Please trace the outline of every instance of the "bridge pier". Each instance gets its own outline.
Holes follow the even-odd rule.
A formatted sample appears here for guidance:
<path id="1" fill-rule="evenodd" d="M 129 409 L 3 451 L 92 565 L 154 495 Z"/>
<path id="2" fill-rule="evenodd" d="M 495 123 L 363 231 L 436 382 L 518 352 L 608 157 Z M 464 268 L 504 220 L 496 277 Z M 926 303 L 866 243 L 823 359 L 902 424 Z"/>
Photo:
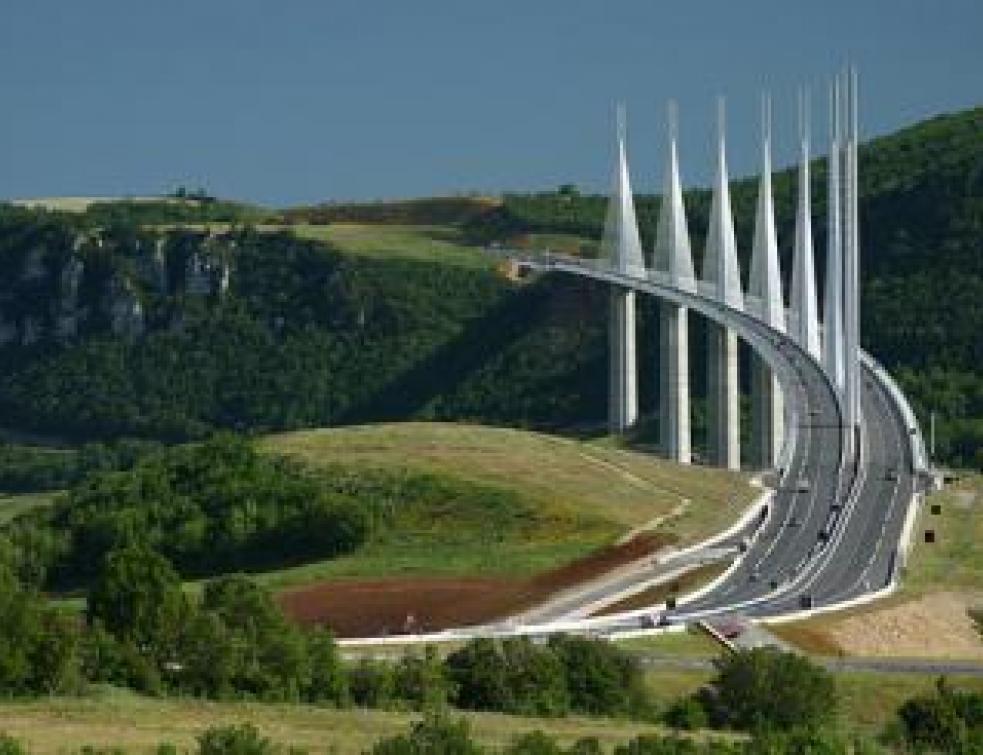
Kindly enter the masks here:
<path id="1" fill-rule="evenodd" d="M 688 309 L 664 300 L 660 304 L 659 345 L 659 402 L 660 444 L 667 457 L 680 463 L 687 464 L 691 463 L 691 441 L 688 336 Z"/>
<path id="2" fill-rule="evenodd" d="M 784 401 L 778 380 L 773 371 L 759 355 L 753 354 L 751 365 L 752 437 L 752 458 L 755 465 L 764 468 L 772 468 L 777 467 L 784 434 Z"/>
<path id="3" fill-rule="evenodd" d="M 740 469 L 740 418 L 738 384 L 738 341 L 735 331 L 708 321 L 708 350 L 707 354 L 708 372 L 707 395 L 708 461 L 712 464 L 735 470 Z"/>
<path id="4" fill-rule="evenodd" d="M 638 415 L 636 336 L 636 311 L 634 291 L 612 285 L 610 292 L 609 343 L 609 428 L 612 433 L 622 433 L 636 424 Z"/>

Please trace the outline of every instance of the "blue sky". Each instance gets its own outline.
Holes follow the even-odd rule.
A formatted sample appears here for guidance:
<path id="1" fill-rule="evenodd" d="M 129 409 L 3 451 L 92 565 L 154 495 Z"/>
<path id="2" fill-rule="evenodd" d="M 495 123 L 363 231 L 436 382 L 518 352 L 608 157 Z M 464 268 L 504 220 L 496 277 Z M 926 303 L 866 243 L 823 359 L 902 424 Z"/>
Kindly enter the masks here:
<path id="1" fill-rule="evenodd" d="M 499 0 L 495 2 L 416 0 L 166 0 L 4 0 L 0 34 L 0 197 L 160 193 L 181 184 L 201 185 L 220 195 L 280 205 L 329 199 L 365 199 L 461 192 L 549 188 L 568 181 L 596 190 L 607 184 L 616 99 L 628 105 L 630 152 L 636 190 L 654 190 L 661 182 L 664 101 L 673 96 L 680 102 L 682 167 L 687 184 L 705 183 L 711 174 L 714 96 L 727 95 L 731 172 L 748 174 L 756 165 L 758 95 L 766 87 L 774 94 L 776 163 L 789 163 L 794 153 L 796 86 L 813 86 L 816 137 L 823 135 L 825 81 L 846 58 L 855 61 L 861 73 L 863 133 L 885 133 L 923 117 L 983 103 L 983 3 L 978 0 L 783 0 L 659 1 Z"/>

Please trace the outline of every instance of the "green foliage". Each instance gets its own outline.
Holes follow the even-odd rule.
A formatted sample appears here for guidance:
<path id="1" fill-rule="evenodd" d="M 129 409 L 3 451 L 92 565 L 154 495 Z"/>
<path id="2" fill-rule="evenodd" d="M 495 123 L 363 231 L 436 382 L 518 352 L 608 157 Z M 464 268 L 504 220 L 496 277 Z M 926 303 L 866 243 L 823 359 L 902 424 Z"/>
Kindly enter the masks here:
<path id="1" fill-rule="evenodd" d="M 232 725 L 211 727 L 202 733 L 198 738 L 198 755 L 274 755 L 279 750 L 251 724 L 245 723 L 240 725 Z"/>
<path id="2" fill-rule="evenodd" d="M 0 695 L 9 696 L 40 693 L 47 694 L 76 692 L 80 684 L 78 644 L 78 632 L 71 622 L 53 612 L 36 592 L 22 587 L 8 570 L 0 566 Z"/>
<path id="3" fill-rule="evenodd" d="M 371 750 L 372 755 L 481 755 L 484 751 L 471 737 L 469 724 L 464 718 L 453 722 L 445 713 L 431 712 L 425 716 L 423 720 L 414 724 L 409 734 L 401 735 L 378 741 Z"/>
<path id="4" fill-rule="evenodd" d="M 162 199 L 155 201 L 139 201 L 127 200 L 93 203 L 82 214 L 80 220 L 85 224 L 98 227 L 195 223 L 258 223 L 268 218 L 271 214 L 256 207 L 235 202 L 218 200 L 199 192 L 185 193 L 175 195 L 174 200 Z"/>
<path id="5" fill-rule="evenodd" d="M 87 617 L 89 622 L 99 622 L 118 639 L 132 644 L 143 652 L 159 657 L 169 652 L 173 647 L 188 610 L 187 603 L 182 591 L 180 578 L 167 560 L 158 554 L 142 546 L 129 546 L 109 553 L 105 558 L 103 565 L 89 592 L 87 600 Z"/>
<path id="6" fill-rule="evenodd" d="M 397 663 L 393 673 L 393 687 L 396 698 L 410 705 L 413 709 L 426 711 L 442 709 L 446 706 L 454 691 L 453 685 L 448 676 L 443 663 L 439 657 L 435 647 L 427 645 L 423 654 L 408 652 Z"/>
<path id="7" fill-rule="evenodd" d="M 906 701 L 897 712 L 904 741 L 917 751 L 929 749 L 950 753 L 975 753 L 983 751 L 983 693 L 955 690 L 940 677 L 934 695 L 922 695 Z"/>
<path id="8" fill-rule="evenodd" d="M 791 730 L 797 728 L 817 728 L 832 720 L 836 713 L 837 699 L 834 681 L 829 672 L 805 658 L 794 654 L 777 652 L 772 649 L 757 648 L 733 653 L 714 661 L 718 674 L 710 683 L 708 704 L 712 720 L 744 731 Z"/>
<path id="9" fill-rule="evenodd" d="M 446 659 L 448 674 L 456 689 L 455 704 L 463 708 L 478 710 L 489 710 L 526 715 L 563 715 L 570 707 L 565 670 L 559 657 L 551 648 L 536 646 L 527 637 L 503 640 L 475 639 Z"/>
<path id="10" fill-rule="evenodd" d="M 20 741 L 4 733 L 0 732 L 0 755 L 27 755 L 27 751 Z"/>
<path id="11" fill-rule="evenodd" d="M 553 738 L 541 731 L 536 730 L 515 737 L 503 751 L 504 755 L 563 755 L 564 751 Z"/>
<path id="12" fill-rule="evenodd" d="M 132 470 L 93 474 L 56 502 L 53 509 L 28 513 L 8 526 L 9 535 L 22 559 L 31 556 L 42 562 L 29 571 L 48 572 L 48 583 L 61 586 L 86 584 L 108 551 L 133 545 L 156 549 L 173 562 L 184 575 L 205 575 L 241 569 L 284 565 L 349 552 L 366 540 L 369 525 L 366 513 L 349 495 L 328 489 L 289 462 L 258 454 L 247 441 L 226 435 L 199 445 L 171 448 L 143 458 Z"/>
<path id="13" fill-rule="evenodd" d="M 348 683 L 352 702 L 357 706 L 368 708 L 386 709 L 392 706 L 395 694 L 393 672 L 390 664 L 362 657 L 357 664 L 348 670 Z"/>
<path id="14" fill-rule="evenodd" d="M 161 448 L 158 443 L 132 439 L 124 439 L 113 443 L 87 443 L 76 449 L 49 448 L 0 442 L 0 490 L 15 492 L 33 492 L 67 487 L 77 483 L 86 476 L 97 472 L 129 469 L 142 457 Z"/>
<path id="15" fill-rule="evenodd" d="M 340 706 L 346 705 L 350 702 L 349 683 L 335 642 L 331 633 L 324 629 L 317 629 L 307 636 L 307 656 L 310 669 L 310 675 L 304 695 L 305 699 L 315 702 Z"/>
<path id="16" fill-rule="evenodd" d="M 650 707 L 645 683 L 637 659 L 612 643 L 573 636 L 560 636 L 552 638 L 549 645 L 559 658 L 564 668 L 571 709 L 580 713 L 614 715 L 648 715 Z"/>
<path id="17" fill-rule="evenodd" d="M 686 697 L 678 700 L 665 711 L 663 719 L 667 725 L 675 729 L 692 731 L 705 728 L 709 723 L 709 718 L 706 711 L 700 701 L 692 697 Z"/>

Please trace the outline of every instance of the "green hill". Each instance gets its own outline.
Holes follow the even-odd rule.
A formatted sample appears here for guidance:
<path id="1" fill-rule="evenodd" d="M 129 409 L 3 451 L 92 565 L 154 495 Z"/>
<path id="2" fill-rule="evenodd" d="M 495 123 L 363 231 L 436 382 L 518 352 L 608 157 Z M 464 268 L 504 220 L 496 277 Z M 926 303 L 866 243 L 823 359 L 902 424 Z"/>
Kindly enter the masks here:
<path id="1" fill-rule="evenodd" d="M 505 196 L 501 203 L 481 200 L 442 200 L 300 208 L 281 214 L 225 212 L 223 203 L 183 209 L 180 217 L 125 205 L 71 214 L 0 207 L 0 410 L 6 430 L 39 432 L 68 440 L 136 436 L 172 439 L 199 437 L 218 427 L 260 431 L 393 419 L 462 419 L 520 426 L 570 429 L 602 424 L 606 400 L 604 291 L 588 283 L 547 277 L 524 283 L 499 275 L 478 247 L 489 239 L 570 246 L 588 253 L 601 225 L 604 198 L 581 196 L 569 187 L 555 193 Z M 869 143 L 862 148 L 863 343 L 898 375 L 922 416 L 938 411 L 941 456 L 955 463 L 983 464 L 983 377 L 980 373 L 983 287 L 983 109 L 937 118 Z M 643 413 L 653 408 L 655 311 L 646 301 L 641 314 Z M 794 188 L 789 171 L 776 175 L 776 199 L 785 269 L 789 268 Z M 749 179 L 733 185 L 741 251 L 750 250 L 755 183 Z M 696 249 L 701 249 L 709 202 L 706 191 L 691 191 L 686 198 Z M 822 270 L 824 167 L 818 160 L 814 174 L 818 263 Z M 659 198 L 640 196 L 637 204 L 644 237 L 652 239 Z M 699 429 L 703 387 L 702 352 L 696 348 L 692 365 Z"/>

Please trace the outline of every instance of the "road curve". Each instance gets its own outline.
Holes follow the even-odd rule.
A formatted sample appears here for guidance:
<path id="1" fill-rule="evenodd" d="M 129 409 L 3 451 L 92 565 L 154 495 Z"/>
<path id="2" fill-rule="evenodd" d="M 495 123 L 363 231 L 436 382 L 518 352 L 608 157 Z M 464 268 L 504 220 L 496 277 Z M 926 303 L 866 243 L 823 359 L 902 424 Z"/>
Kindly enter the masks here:
<path id="1" fill-rule="evenodd" d="M 907 418 L 876 371 L 866 362 L 863 368 L 862 405 L 865 427 L 860 443 L 861 450 L 856 461 L 847 460 L 840 399 L 820 365 L 790 338 L 750 315 L 702 295 L 677 289 L 661 275 L 650 271 L 623 272 L 595 260 L 581 260 L 560 255 L 508 253 L 531 268 L 581 276 L 621 286 L 677 303 L 732 329 L 769 363 L 781 384 L 786 399 L 787 431 L 778 484 L 765 519 L 740 562 L 710 591 L 666 614 L 670 620 L 686 621 L 731 613 L 758 618 L 782 616 L 806 609 L 833 606 L 878 591 L 893 581 L 898 559 L 897 550 L 904 524 L 918 485 Z M 636 629 L 642 619 L 636 611 L 591 623 L 598 630 Z"/>

